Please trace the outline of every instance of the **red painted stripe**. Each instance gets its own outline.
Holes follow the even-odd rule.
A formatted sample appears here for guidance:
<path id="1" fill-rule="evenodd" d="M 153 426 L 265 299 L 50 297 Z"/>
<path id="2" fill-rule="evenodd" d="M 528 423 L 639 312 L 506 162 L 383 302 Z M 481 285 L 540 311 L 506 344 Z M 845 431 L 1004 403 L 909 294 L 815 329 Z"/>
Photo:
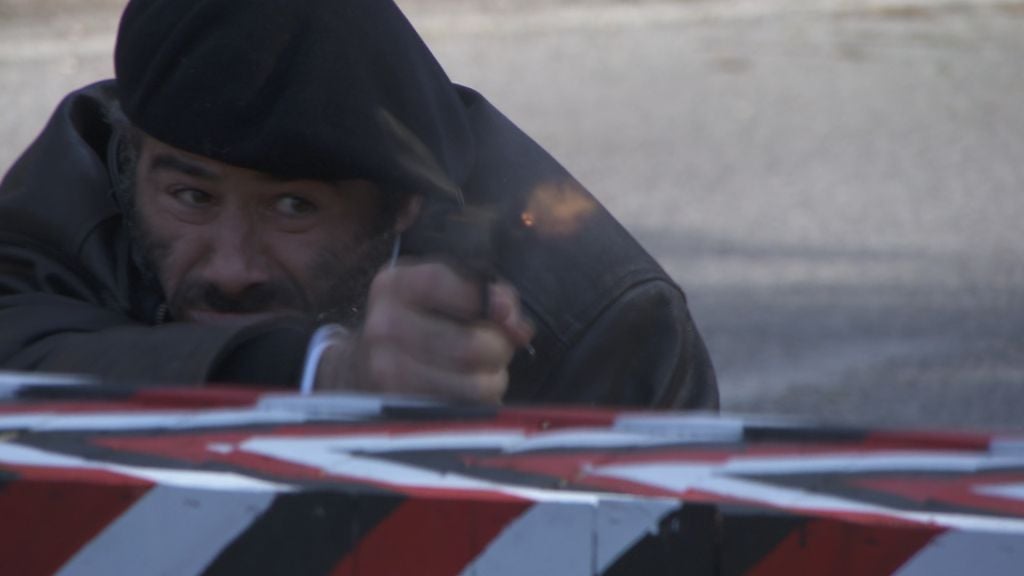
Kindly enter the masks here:
<path id="1" fill-rule="evenodd" d="M 83 467 L 33 466 L 4 464 L 0 467 L 4 472 L 15 475 L 17 479 L 11 484 L 4 487 L 4 491 L 11 486 L 26 482 L 45 484 L 63 484 L 74 483 L 131 488 L 141 488 L 144 492 L 154 484 L 147 480 L 110 471 Z"/>
<path id="2" fill-rule="evenodd" d="M 750 576 L 787 576 L 797 574 L 828 574 L 834 576 L 875 576 L 890 575 L 943 531 L 932 526 L 886 526 L 857 524 L 829 519 L 818 519 L 810 521 L 793 532 L 750 570 L 746 574 Z M 727 559 L 729 552 L 727 539 L 723 553 Z"/>
<path id="3" fill-rule="evenodd" d="M 470 502 L 453 499 L 414 499 L 403 504 L 362 539 L 355 550 L 341 561 L 330 574 L 334 576 L 355 576 L 365 574 L 381 576 L 415 574 L 423 576 L 449 576 L 457 574 L 479 555 L 502 530 L 529 508 L 529 502 L 508 499 Z"/>
<path id="4" fill-rule="evenodd" d="M 506 499 L 511 498 L 493 490 L 435 489 L 403 485 L 399 482 L 388 483 L 326 472 L 316 466 L 308 466 L 235 449 L 225 453 L 209 450 L 210 444 L 223 444 L 229 446 L 237 446 L 254 435 L 235 432 L 197 435 L 166 435 L 135 437 L 102 437 L 93 439 L 94 443 L 120 452 L 169 459 L 185 463 L 189 467 L 213 464 L 227 464 L 232 470 L 242 473 L 258 473 L 278 478 L 285 482 L 292 480 L 336 480 L 376 487 L 418 497 L 442 495 L 472 499 Z M 387 454 L 380 454 L 382 460 L 388 460 Z"/>
<path id="5" fill-rule="evenodd" d="M 991 435 L 986 434 L 962 432 L 920 431 L 876 431 L 868 434 L 864 440 L 865 446 L 871 448 L 933 450 L 954 450 L 988 452 L 992 439 Z"/>
<path id="6" fill-rule="evenodd" d="M 355 434 L 351 429 L 332 428 L 328 430 L 292 429 L 289 434 L 271 430 L 256 434 L 235 432 L 186 435 L 164 435 L 129 437 L 98 437 L 92 442 L 116 451 L 173 460 L 196 466 L 214 463 L 229 465 L 234 471 L 266 474 L 286 482 L 290 480 L 319 480 L 332 479 L 397 491 L 410 495 L 431 495 L 439 492 L 450 495 L 460 494 L 472 498 L 491 498 L 492 491 L 483 490 L 439 489 L 427 489 L 380 482 L 337 474 L 330 474 L 315 466 L 308 466 L 235 449 L 227 452 L 210 451 L 211 444 L 221 444 L 231 447 L 236 447 L 253 436 L 277 436 L 312 437 L 324 435 L 341 437 L 366 434 L 365 430 Z M 380 454 L 382 460 L 388 460 L 387 454 Z M 400 438 L 402 434 L 394 434 Z"/>
<path id="7" fill-rule="evenodd" d="M 169 459 L 195 466 L 214 463 L 228 464 L 234 471 L 262 473 L 285 479 L 304 480 L 321 480 L 330 476 L 319 469 L 283 461 L 252 453 L 236 450 L 225 453 L 216 452 L 209 449 L 211 444 L 222 444 L 230 446 L 236 446 L 254 435 L 250 433 L 229 432 L 197 435 L 168 435 L 133 437 L 100 437 L 92 439 L 95 444 L 121 452 L 153 457 Z"/>
<path id="8" fill-rule="evenodd" d="M 114 400 L 98 398 L 94 400 L 86 398 L 72 399 L 36 400 L 31 402 L 0 405 L 0 414 L 63 413 L 140 412 L 189 409 L 243 408 L 254 406 L 263 394 L 276 391 L 271 389 L 235 387 L 222 387 L 199 389 L 185 389 L 161 388 L 140 390 L 129 397 Z"/>
<path id="9" fill-rule="evenodd" d="M 28 576 L 52 574 L 78 551 L 129 508 L 152 486 L 142 481 L 100 471 L 18 468 L 18 474 L 28 474 L 31 478 L 18 480 L 0 489 L 0 542 L 4 551 L 0 560 L 0 572 Z"/>

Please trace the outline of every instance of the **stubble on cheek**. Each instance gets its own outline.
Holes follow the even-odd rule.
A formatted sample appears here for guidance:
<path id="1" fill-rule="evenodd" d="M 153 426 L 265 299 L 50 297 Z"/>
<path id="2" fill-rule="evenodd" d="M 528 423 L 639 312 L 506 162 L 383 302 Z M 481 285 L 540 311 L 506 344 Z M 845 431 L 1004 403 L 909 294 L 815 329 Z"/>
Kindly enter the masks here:
<path id="1" fill-rule="evenodd" d="M 182 310 L 176 310 L 173 302 L 174 290 L 168 287 L 167 277 L 173 251 L 171 239 L 160 237 L 147 221 L 143 211 L 137 205 L 132 215 L 133 222 L 131 235 L 134 245 L 136 262 L 148 282 L 158 288 L 161 294 L 167 303 L 173 318 L 180 315 Z"/>
<path id="2" fill-rule="evenodd" d="M 125 178 L 121 185 L 120 195 L 132 247 L 131 252 L 133 260 L 145 283 L 152 288 L 158 290 L 162 297 L 167 293 L 160 273 L 171 254 L 170 242 L 156 237 L 146 219 L 137 197 L 139 193 L 136 174 L 133 170 Z"/>

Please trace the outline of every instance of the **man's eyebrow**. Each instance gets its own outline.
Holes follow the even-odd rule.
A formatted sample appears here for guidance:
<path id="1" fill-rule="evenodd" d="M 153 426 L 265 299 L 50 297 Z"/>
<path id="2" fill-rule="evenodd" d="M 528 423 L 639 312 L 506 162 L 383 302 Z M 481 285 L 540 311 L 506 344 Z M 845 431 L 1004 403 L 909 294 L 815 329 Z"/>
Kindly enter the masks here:
<path id="1" fill-rule="evenodd" d="M 208 180 L 216 180 L 220 178 L 219 174 L 212 170 L 200 164 L 175 155 L 164 153 L 160 153 L 153 156 L 149 163 L 149 170 L 154 171 L 168 170 L 179 172 L 190 176 Z"/>

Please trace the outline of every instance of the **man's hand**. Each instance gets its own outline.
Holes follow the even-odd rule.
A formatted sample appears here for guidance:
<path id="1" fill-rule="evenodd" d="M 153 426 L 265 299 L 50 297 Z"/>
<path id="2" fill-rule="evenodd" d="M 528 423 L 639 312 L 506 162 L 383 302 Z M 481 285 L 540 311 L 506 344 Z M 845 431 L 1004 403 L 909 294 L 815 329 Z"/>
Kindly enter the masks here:
<path id="1" fill-rule="evenodd" d="M 401 262 L 397 266 L 380 271 L 371 285 L 364 325 L 346 345 L 333 347 L 325 352 L 317 379 L 317 389 L 356 389 L 378 392 L 429 395 L 452 399 L 496 404 L 500 402 L 508 385 L 508 365 L 516 349 L 528 344 L 534 331 L 522 314 L 518 296 L 510 285 L 499 282 L 488 286 L 487 311 L 483 311 L 480 281 L 459 274 L 449 266 L 436 262 Z"/>

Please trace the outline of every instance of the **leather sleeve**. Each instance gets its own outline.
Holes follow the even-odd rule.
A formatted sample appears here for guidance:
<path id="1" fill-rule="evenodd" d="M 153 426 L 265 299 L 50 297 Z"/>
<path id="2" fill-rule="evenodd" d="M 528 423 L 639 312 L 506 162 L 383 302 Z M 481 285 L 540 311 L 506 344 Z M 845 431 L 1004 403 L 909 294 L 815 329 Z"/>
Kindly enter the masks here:
<path id="1" fill-rule="evenodd" d="M 310 329 L 304 326 L 269 324 L 244 327 L 220 327 L 181 323 L 151 326 L 138 322 L 115 308 L 103 306 L 104 296 L 87 282 L 87 277 L 47 256 L 44 252 L 7 240 L 0 243 L 0 368 L 97 375 L 110 383 L 138 386 L 155 384 L 198 385 L 213 380 L 228 382 L 291 385 L 296 383 Z"/>
<path id="2" fill-rule="evenodd" d="M 717 410 L 719 403 L 716 377 L 706 348 L 691 318 L 682 291 L 669 281 L 651 280 L 628 289 L 604 309 L 586 329 L 580 330 L 578 341 L 566 343 L 562 358 L 557 361 L 539 397 L 531 400 L 545 402 L 568 402 L 597 405 Z"/>

